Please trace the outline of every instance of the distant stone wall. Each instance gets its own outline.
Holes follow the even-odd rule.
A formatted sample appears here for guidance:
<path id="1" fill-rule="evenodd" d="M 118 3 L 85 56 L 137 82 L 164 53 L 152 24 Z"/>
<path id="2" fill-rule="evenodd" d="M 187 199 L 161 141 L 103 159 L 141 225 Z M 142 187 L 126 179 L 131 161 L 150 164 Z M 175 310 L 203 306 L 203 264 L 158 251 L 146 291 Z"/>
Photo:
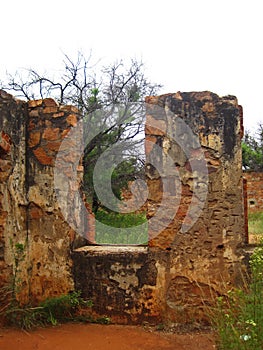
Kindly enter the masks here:
<path id="1" fill-rule="evenodd" d="M 244 177 L 247 181 L 247 196 L 248 212 L 252 213 L 253 212 L 263 212 L 263 173 L 259 172 L 254 172 L 246 171 L 248 172 L 244 172 Z"/>

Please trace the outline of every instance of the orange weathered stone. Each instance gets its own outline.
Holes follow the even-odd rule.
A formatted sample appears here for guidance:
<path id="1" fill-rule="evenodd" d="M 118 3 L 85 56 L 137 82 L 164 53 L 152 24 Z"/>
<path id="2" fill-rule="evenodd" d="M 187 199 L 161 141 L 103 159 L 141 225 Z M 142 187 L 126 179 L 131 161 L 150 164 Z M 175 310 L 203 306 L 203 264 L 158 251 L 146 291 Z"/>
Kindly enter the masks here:
<path id="1" fill-rule="evenodd" d="M 11 111 L 18 122 L 9 124 L 7 101 L 3 101 L 0 94 L 0 110 L 4 126 L 8 126 L 12 140 L 16 140 L 16 147 L 11 147 L 10 154 L 2 153 L 4 173 L 0 171 L 0 248 L 1 258 L 9 257 L 3 266 L 0 258 L 0 288 L 2 276 L 12 275 L 9 238 L 13 239 L 14 243 L 27 241 L 31 249 L 28 258 L 21 262 L 19 277 L 21 281 L 21 292 L 17 297 L 18 302 L 35 304 L 46 298 L 68 293 L 74 286 L 74 281 L 79 285 L 84 297 L 92 298 L 98 315 L 118 314 L 123 323 L 148 321 L 158 323 L 162 320 L 179 324 L 183 317 L 186 323 L 191 319 L 201 324 L 205 317 L 204 304 L 210 305 L 211 290 L 215 289 L 216 295 L 225 295 L 225 285 L 228 289 L 241 279 L 238 272 L 243 270 L 241 263 L 244 255 L 242 238 L 243 226 L 240 122 L 231 98 L 230 103 L 208 92 L 172 94 L 147 99 L 157 104 L 147 106 L 147 112 L 157 124 L 150 123 L 147 132 L 160 132 L 162 122 L 167 122 L 170 131 L 180 134 L 187 143 L 186 156 L 182 156 L 183 149 L 172 144 L 171 136 L 159 134 L 147 135 L 163 152 L 150 152 L 152 146 L 149 141 L 148 148 L 149 155 L 146 159 L 146 175 L 149 191 L 147 214 L 150 240 L 149 247 L 118 247 L 117 255 L 114 246 L 98 254 L 94 246 L 91 254 L 73 247 L 78 245 L 71 223 L 76 227 L 81 227 L 81 235 L 91 243 L 95 243 L 96 222 L 91 208 L 87 208 L 87 215 L 75 194 L 80 188 L 82 178 L 80 173 L 75 182 L 81 139 L 81 132 L 73 139 L 66 137 L 62 152 L 66 161 L 57 161 L 55 152 L 60 142 L 72 127 L 69 115 L 74 114 L 72 106 L 63 110 L 51 101 L 36 103 L 35 109 L 41 117 L 34 119 L 35 126 L 23 116 L 31 111 L 25 103 L 23 109 L 17 104 L 17 111 L 13 110 L 14 102 Z M 204 141 L 201 146 L 204 152 L 210 150 L 204 161 L 221 161 L 217 167 L 210 162 L 209 171 L 217 168 L 217 172 L 206 177 L 202 170 L 204 166 L 202 155 L 183 128 L 176 122 L 181 119 L 199 136 L 202 129 Z M 38 132 L 45 135 L 34 148 L 25 148 L 23 134 L 27 129 L 29 140 L 33 145 Z M 64 113 L 62 120 L 55 120 L 52 113 L 43 115 L 42 108 L 54 108 L 55 114 Z M 53 167 L 54 162 L 62 176 L 55 188 Z M 210 114 L 210 106 L 202 107 L 207 101 L 215 103 L 216 116 Z M 65 195 L 65 201 L 57 201 L 59 191 Z M 208 192 L 206 198 L 199 198 L 206 188 Z M 255 186 L 259 185 L 260 179 L 255 177 Z M 62 212 L 64 206 L 67 211 L 67 219 Z M 11 179 L 1 181 L 3 174 Z M 173 114 L 163 107 L 171 107 Z M 116 305 L 120 299 L 126 302 Z M 35 136 L 30 136 L 34 127 Z M 195 213 L 199 215 L 195 222 Z M 106 268 L 100 269 L 101 263 Z"/>
<path id="2" fill-rule="evenodd" d="M 43 108 L 43 111 L 41 111 L 45 114 L 52 114 L 57 112 L 58 111 L 58 107 L 50 106 L 48 107 Z"/>
<path id="3" fill-rule="evenodd" d="M 84 166 L 82 165 L 78 165 L 77 168 L 77 172 L 81 172 L 79 173 L 84 172 Z"/>
<path id="4" fill-rule="evenodd" d="M 4 226 L 6 223 L 7 214 L 9 214 L 5 211 L 1 211 L 0 222 L 0 226 Z"/>
<path id="5" fill-rule="evenodd" d="M 151 180 L 148 184 L 148 192 L 149 190 L 148 199 L 150 200 L 154 200 L 157 202 L 162 200 L 163 194 L 163 186 L 162 181 L 161 179 L 157 179 L 155 180 Z"/>
<path id="6" fill-rule="evenodd" d="M 202 111 L 211 114 L 209 113 L 214 113 L 215 111 L 215 107 L 214 103 L 209 101 L 210 102 L 206 102 L 202 107 Z"/>
<path id="7" fill-rule="evenodd" d="M 48 141 L 45 146 L 46 149 L 51 151 L 52 152 L 58 152 L 59 149 L 61 144 L 61 141 Z"/>
<path id="8" fill-rule="evenodd" d="M 52 118 L 58 118 L 63 117 L 65 113 L 63 112 L 59 112 L 54 114 L 53 113 Z"/>
<path id="9" fill-rule="evenodd" d="M 147 96 L 145 99 L 145 103 L 152 104 L 157 104 L 159 97 L 157 96 Z"/>
<path id="10" fill-rule="evenodd" d="M 53 165 L 54 162 L 54 158 L 47 155 L 46 151 L 41 147 L 37 147 L 39 148 L 33 150 L 33 152 L 38 161 L 43 165 Z"/>
<path id="11" fill-rule="evenodd" d="M 244 178 L 247 180 L 247 195 L 248 211 L 251 212 L 262 212 L 263 210 L 263 172 L 252 172 L 248 171 L 243 173 Z"/>
<path id="12" fill-rule="evenodd" d="M 29 120 L 28 129 L 28 131 L 32 131 L 36 126 L 36 124 L 32 121 L 34 120 Z"/>
<path id="13" fill-rule="evenodd" d="M 54 141 L 60 139 L 60 129 L 58 128 L 51 128 L 49 127 L 45 129 L 43 133 L 43 139 L 49 140 L 50 141 Z"/>
<path id="14" fill-rule="evenodd" d="M 35 132 L 32 132 L 29 134 L 28 145 L 30 148 L 37 146 L 39 144 L 41 135 L 39 131 Z"/>
<path id="15" fill-rule="evenodd" d="M 45 107 L 56 107 L 60 106 L 58 104 L 54 99 L 50 98 L 47 98 L 43 100 L 43 103 Z"/>
<path id="16" fill-rule="evenodd" d="M 68 124 L 74 127 L 77 125 L 78 119 L 77 121 L 77 116 L 74 114 L 70 114 L 67 118 L 67 120 L 66 118 Z"/>
<path id="17" fill-rule="evenodd" d="M 36 206 L 31 206 L 29 212 L 29 217 L 32 219 L 39 219 L 43 217 L 44 215 L 43 210 L 40 208 Z"/>
<path id="18" fill-rule="evenodd" d="M 61 139 L 64 139 L 69 132 L 70 132 L 71 128 L 66 128 L 68 129 L 63 130 L 61 134 Z"/>
<path id="19" fill-rule="evenodd" d="M 157 142 L 157 138 L 154 136 L 150 135 L 146 135 L 145 138 L 145 154 L 148 155 L 152 151 L 153 147 L 156 143 Z"/>
<path id="20" fill-rule="evenodd" d="M 210 158 L 208 161 L 208 163 L 216 167 L 220 166 L 221 163 L 219 159 L 214 159 Z"/>
<path id="21" fill-rule="evenodd" d="M 79 113 L 79 109 L 77 107 L 68 105 L 66 106 L 60 106 L 60 109 L 58 110 L 65 112 L 77 113 L 77 114 Z"/>
<path id="22" fill-rule="evenodd" d="M 0 146 L 4 152 L 9 153 L 11 148 L 11 140 L 9 136 L 3 131 L 2 130 L 0 137 Z"/>
<path id="23" fill-rule="evenodd" d="M 31 100 L 26 103 L 28 103 L 28 107 L 31 108 L 39 107 L 43 105 L 43 99 L 39 99 L 37 100 Z"/>
<path id="24" fill-rule="evenodd" d="M 29 117 L 39 117 L 39 110 L 37 109 L 32 109 L 29 113 Z"/>
<path id="25" fill-rule="evenodd" d="M 0 173 L 3 173 L 9 170 L 11 165 L 11 161 L 9 160 L 1 159 L 0 157 Z"/>

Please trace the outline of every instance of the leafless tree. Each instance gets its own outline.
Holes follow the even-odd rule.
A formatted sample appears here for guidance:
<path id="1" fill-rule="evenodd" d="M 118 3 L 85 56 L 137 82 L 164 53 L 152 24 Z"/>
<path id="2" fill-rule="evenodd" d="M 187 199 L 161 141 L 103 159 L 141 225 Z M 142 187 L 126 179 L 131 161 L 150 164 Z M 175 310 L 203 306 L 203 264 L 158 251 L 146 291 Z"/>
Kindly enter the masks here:
<path id="1" fill-rule="evenodd" d="M 88 194 L 95 200 L 90 173 L 100 155 L 108 148 L 115 144 L 120 146 L 115 148 L 115 152 L 119 152 L 118 157 L 122 156 L 124 160 L 133 159 L 132 164 L 136 158 L 137 170 L 134 166 L 134 172 L 126 175 L 128 181 L 142 173 L 140 164 L 144 164 L 144 152 L 142 142 L 144 138 L 143 128 L 144 110 L 144 96 L 156 94 L 161 85 L 151 84 L 145 75 L 143 63 L 132 58 L 128 64 L 121 60 L 107 66 L 98 71 L 98 64 L 91 65 L 91 55 L 87 59 L 82 53 L 78 53 L 76 61 L 64 54 L 63 69 L 54 77 L 47 73 L 40 73 L 33 69 L 23 70 L 7 75 L 6 83 L 1 83 L 1 88 L 8 90 L 20 98 L 33 99 L 52 97 L 62 104 L 72 104 L 79 108 L 83 116 L 85 130 L 86 146 L 84 155 L 85 179 L 85 188 Z M 124 174 L 120 174 L 119 178 L 122 185 Z"/>

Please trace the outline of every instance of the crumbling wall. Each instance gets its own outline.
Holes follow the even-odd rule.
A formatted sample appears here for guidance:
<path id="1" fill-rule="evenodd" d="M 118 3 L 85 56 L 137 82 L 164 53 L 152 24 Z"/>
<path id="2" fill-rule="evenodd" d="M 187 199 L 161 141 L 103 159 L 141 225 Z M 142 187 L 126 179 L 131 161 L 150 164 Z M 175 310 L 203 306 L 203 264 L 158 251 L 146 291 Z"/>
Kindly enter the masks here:
<path id="1" fill-rule="evenodd" d="M 93 300 L 95 314 L 111 316 L 113 320 L 123 323 L 131 322 L 136 323 L 146 320 L 155 321 L 186 322 L 206 319 L 204 304 L 210 303 L 212 297 L 239 283 L 245 239 L 241 160 L 242 110 L 234 96 L 221 97 L 209 92 L 178 93 L 146 98 L 146 125 L 145 129 L 146 173 L 148 189 L 147 211 L 149 230 L 149 245 L 141 247 L 80 246 L 88 241 L 77 242 L 76 235 L 85 236 L 91 243 L 94 239 L 94 223 L 87 220 L 80 192 L 83 170 L 80 163 L 82 129 L 78 127 L 80 118 L 77 109 L 71 106 L 61 106 L 51 99 L 23 102 L 2 91 L 0 95 L 0 265 L 2 284 L 15 274 L 19 290 L 18 296 L 21 302 L 36 302 L 49 296 L 65 293 L 74 288 L 82 291 L 83 296 Z"/>
<path id="2" fill-rule="evenodd" d="M 170 255 L 169 270 L 166 279 L 166 310 L 170 317 L 175 319 L 182 313 L 190 313 L 201 308 L 201 300 L 208 298 L 210 292 L 221 293 L 227 284 L 236 284 L 240 276 L 242 253 L 241 246 L 245 241 L 245 230 L 243 196 L 241 141 L 242 135 L 242 110 L 234 96 L 221 97 L 209 92 L 193 92 L 172 94 L 147 98 L 146 140 L 150 141 L 150 147 L 147 151 L 147 169 L 149 197 L 148 219 L 158 217 L 150 233 L 149 249 L 168 250 Z M 177 209 L 169 224 L 157 235 L 155 231 L 170 214 L 168 210 L 172 202 L 176 203 Z M 164 194 L 166 198 L 160 215 L 156 214 Z M 157 168 L 152 165 L 158 159 Z"/>
<path id="3" fill-rule="evenodd" d="M 120 322 L 138 322 L 144 319 L 159 321 L 182 322 L 190 322 L 194 320 L 203 320 L 207 318 L 205 307 L 216 296 L 224 293 L 233 285 L 239 284 L 243 265 L 243 254 L 242 247 L 246 240 L 245 231 L 241 151 L 242 125 L 242 110 L 234 96 L 221 97 L 209 92 L 192 92 L 150 97 L 146 99 L 146 124 L 145 128 L 146 172 L 148 191 L 148 208 L 149 242 L 148 247 L 126 248 L 101 247 L 99 250 L 93 247 L 83 247 L 73 252 L 75 285 L 82 290 L 84 295 L 94 300 L 94 310 L 99 314 L 105 314 Z"/>
<path id="4" fill-rule="evenodd" d="M 59 106 L 53 99 L 48 99 L 24 102 L 15 99 L 10 95 L 1 90 L 0 97 L 0 124 L 1 138 L 0 143 L 1 149 L 0 174 L 1 178 L 0 189 L 0 221 L 1 267 L 7 283 L 7 271 L 13 270 L 13 277 L 16 269 L 16 282 L 19 300 L 23 303 L 39 301 L 49 296 L 65 293 L 74 288 L 72 274 L 72 261 L 70 257 L 70 248 L 75 236 L 72 226 L 64 217 L 58 202 L 54 182 L 54 170 L 58 151 L 67 164 L 67 168 L 58 169 L 68 180 L 69 185 L 65 190 L 65 204 L 74 202 L 76 187 L 80 187 L 80 182 L 76 184 L 74 179 L 70 182 L 71 172 L 80 172 L 80 181 L 82 177 L 82 168 L 74 169 L 75 164 L 74 143 L 67 144 L 67 136 L 72 128 L 76 127 L 79 117 L 77 109 L 71 106 Z M 80 221 L 81 213 L 77 202 L 74 206 L 68 206 L 68 215 L 75 223 Z M 15 266 L 15 255 L 18 260 L 18 267 Z M 22 251 L 17 252 L 18 242 Z"/>

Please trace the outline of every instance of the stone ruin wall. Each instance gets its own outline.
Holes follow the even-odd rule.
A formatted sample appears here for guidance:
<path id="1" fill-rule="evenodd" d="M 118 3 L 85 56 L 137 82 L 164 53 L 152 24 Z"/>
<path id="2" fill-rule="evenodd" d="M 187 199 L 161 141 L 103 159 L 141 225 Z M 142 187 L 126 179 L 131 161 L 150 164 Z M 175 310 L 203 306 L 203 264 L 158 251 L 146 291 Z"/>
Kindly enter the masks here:
<path id="1" fill-rule="evenodd" d="M 107 247 L 89 246 L 73 249 L 76 234 L 64 219 L 57 201 L 53 180 L 55 159 L 59 148 L 79 119 L 78 111 L 73 106 L 60 106 L 51 99 L 21 102 L 1 90 L 0 99 L 0 157 L 0 263 L 2 284 L 6 281 L 14 265 L 11 245 L 18 242 L 25 244 L 25 258 L 22 262 L 19 274 L 22 282 L 20 297 L 21 302 L 34 301 L 67 292 L 75 287 L 83 292 L 83 296 L 92 299 L 94 303 L 94 314 L 111 316 L 118 323 L 137 323 L 143 320 L 182 322 L 205 317 L 204 302 L 209 303 L 212 295 L 223 293 L 225 287 L 239 282 L 240 271 L 243 267 L 244 221 L 241 158 L 242 116 L 236 98 L 230 96 L 222 98 L 209 92 L 195 93 L 179 93 L 147 98 L 146 143 L 147 168 L 146 173 L 149 191 L 148 206 L 148 219 L 153 219 L 150 227 L 148 247 Z M 71 148 L 75 146 L 71 144 L 61 150 L 71 170 L 61 169 L 70 184 L 71 171 L 78 172 L 81 184 L 82 168 L 72 169 L 76 164 Z M 185 133 L 185 125 L 189 126 L 196 139 L 189 139 L 187 151 L 180 146 L 180 139 Z M 78 210 L 79 203 L 75 203 L 75 210 L 69 209 L 70 219 L 79 225 L 84 214 Z M 65 189 L 69 203 L 75 200 L 76 182 Z M 171 219 L 169 224 L 158 235 L 154 230 L 166 221 L 168 215 Z M 83 234 L 94 238 L 94 226 L 88 226 Z M 156 215 L 162 202 L 162 196 L 165 200 L 160 215 Z M 175 203 L 177 207 L 175 217 L 170 212 Z M 194 221 L 195 211 L 201 211 L 198 219 Z M 187 210 L 194 204 L 189 216 Z"/>
<path id="2" fill-rule="evenodd" d="M 162 188 L 168 183 L 167 203 L 175 202 L 175 198 L 180 197 L 176 214 L 170 224 L 157 237 L 153 231 L 153 238 L 149 243 L 151 249 L 169 251 L 169 271 L 167 275 L 165 291 L 167 307 L 166 312 L 173 315 L 197 306 L 203 293 L 204 299 L 209 298 L 209 293 L 220 293 L 226 283 L 237 282 L 240 272 L 241 247 L 245 240 L 243 206 L 243 191 L 241 150 L 240 145 L 243 131 L 242 122 L 242 110 L 235 97 L 229 96 L 221 98 L 210 92 L 172 94 L 156 97 L 147 98 L 146 141 L 158 146 L 156 150 L 152 145 L 147 151 L 147 156 L 149 163 L 154 159 L 158 158 L 158 172 L 149 165 L 147 169 L 149 195 L 148 200 L 148 218 L 154 217 L 161 201 Z M 170 161 L 177 168 L 174 174 L 167 170 L 167 165 Z M 161 223 L 168 214 L 169 206 L 158 219 Z M 200 212 L 197 221 L 193 220 L 195 212 L 200 206 Z M 199 142 L 193 141 L 193 136 L 189 135 L 188 126 Z M 183 145 L 190 145 L 189 149 L 184 149 Z M 185 139 L 185 143 L 180 143 L 180 139 Z M 190 215 L 192 202 L 194 207 Z M 164 151 L 159 153 L 159 146 Z M 207 190 L 207 197 L 203 195 Z"/>
<path id="3" fill-rule="evenodd" d="M 39 100 L 26 102 L 17 100 L 2 90 L 0 96 L 0 156 L 0 249 L 1 274 L 2 284 L 10 278 L 12 268 L 14 271 L 14 256 L 17 242 L 24 245 L 24 253 L 20 255 L 17 279 L 19 286 L 19 298 L 22 303 L 36 302 L 50 296 L 66 293 L 74 288 L 72 273 L 72 261 L 70 257 L 70 248 L 75 238 L 75 234 L 70 225 L 66 223 L 57 202 L 54 186 L 54 169 L 56 156 L 59 149 L 68 165 L 67 169 L 60 169 L 69 179 L 75 160 L 73 140 L 66 148 L 66 138 L 70 130 L 75 127 L 79 119 L 78 110 L 72 106 L 60 106 L 52 99 Z M 80 221 L 81 213 L 70 209 L 71 221 Z M 66 189 L 69 203 L 73 201 L 73 183 L 71 188 Z M 81 180 L 83 170 L 81 166 L 73 171 L 79 172 Z M 60 149 L 62 140 L 64 149 Z M 79 206 L 76 202 L 76 211 Z"/>
<path id="4" fill-rule="evenodd" d="M 241 283 L 240 274 L 242 269 L 243 249 L 246 238 L 245 232 L 241 151 L 242 128 L 242 110 L 234 96 L 220 97 L 209 92 L 181 93 L 146 98 L 146 138 L 145 142 L 146 156 L 146 173 L 149 193 L 147 214 L 152 223 L 149 227 L 149 248 L 127 249 L 97 249 L 93 247 L 83 247 L 73 253 L 75 285 L 83 290 L 83 294 L 94 299 L 94 309 L 100 314 L 107 314 L 119 322 L 139 322 L 143 319 L 176 322 L 187 322 L 193 319 L 206 319 L 204 304 L 209 304 L 212 298 L 223 293 L 233 285 Z M 197 211 L 198 220 L 193 220 Z M 171 222 L 166 225 L 167 217 Z M 155 232 L 161 228 L 161 233 Z"/>
<path id="5" fill-rule="evenodd" d="M 248 212 L 254 213 L 255 212 L 262 212 L 263 210 L 263 173 L 261 172 L 255 172 L 247 171 L 243 174 L 245 180 L 246 180 L 247 195 L 248 207 Z"/>

